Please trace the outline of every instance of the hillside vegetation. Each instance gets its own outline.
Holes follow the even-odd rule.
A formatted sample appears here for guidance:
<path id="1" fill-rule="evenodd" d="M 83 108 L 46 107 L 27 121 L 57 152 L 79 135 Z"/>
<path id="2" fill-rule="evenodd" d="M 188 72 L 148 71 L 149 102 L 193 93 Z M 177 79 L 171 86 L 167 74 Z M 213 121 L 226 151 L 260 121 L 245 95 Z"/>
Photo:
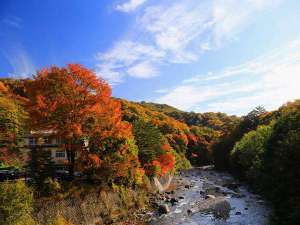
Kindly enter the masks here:
<path id="1" fill-rule="evenodd" d="M 146 210 L 153 191 L 151 184 L 153 177 L 161 177 L 192 166 L 214 164 L 216 169 L 229 171 L 239 179 L 246 182 L 256 191 L 262 194 L 273 203 L 275 213 L 273 219 L 274 224 L 297 224 L 300 219 L 300 172 L 300 99 L 286 104 L 271 113 L 259 106 L 243 117 L 211 112 L 203 113 L 185 112 L 168 105 L 144 102 L 134 102 L 123 99 L 116 99 L 111 96 L 111 88 L 104 80 L 97 78 L 95 74 L 79 65 L 69 65 L 64 68 L 53 67 L 39 71 L 34 78 L 25 80 L 7 79 L 0 79 L 0 167 L 27 168 L 33 180 L 31 183 L 14 182 L 0 184 L 0 201 L 5 202 L 0 208 L 0 214 L 4 215 L 0 224 L 19 224 L 22 219 L 22 224 L 32 224 L 32 220 L 39 224 L 70 224 L 77 219 L 69 216 L 69 210 L 84 214 L 83 209 L 69 207 L 61 208 L 60 204 L 74 201 L 96 207 L 101 218 L 100 224 L 115 224 L 127 220 L 141 225 L 141 221 L 131 220 L 138 208 Z M 62 181 L 54 179 L 55 167 L 51 161 L 49 152 L 27 151 L 22 144 L 22 137 L 31 130 L 55 130 L 63 139 L 63 146 L 67 153 L 68 159 L 64 166 L 69 172 L 69 179 Z M 74 176 L 76 170 L 86 178 L 83 182 Z M 45 203 L 53 206 L 51 213 L 47 214 Z M 8 223 L 11 217 L 21 218 L 14 219 L 12 223 Z M 36 214 L 39 207 L 43 214 Z M 84 141 L 88 141 L 88 147 L 83 145 Z M 26 204 L 21 204 L 22 199 L 27 200 Z M 95 195 L 102 195 L 92 201 Z M 16 217 L 16 210 L 21 213 Z"/>

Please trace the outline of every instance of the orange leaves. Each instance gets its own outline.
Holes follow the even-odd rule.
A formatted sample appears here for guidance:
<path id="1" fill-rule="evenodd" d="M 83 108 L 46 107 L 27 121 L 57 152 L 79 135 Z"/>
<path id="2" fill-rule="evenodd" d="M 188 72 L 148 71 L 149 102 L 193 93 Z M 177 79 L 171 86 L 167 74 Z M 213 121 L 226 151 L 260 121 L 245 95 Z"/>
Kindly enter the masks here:
<path id="1" fill-rule="evenodd" d="M 193 144 L 197 143 L 198 139 L 197 136 L 191 133 L 189 135 L 188 133 L 188 138 L 189 142 L 191 142 Z"/>
<path id="2" fill-rule="evenodd" d="M 58 103 L 57 101 L 54 101 L 52 105 L 50 106 L 50 110 L 51 112 L 55 112 L 57 108 L 56 107 Z"/>
<path id="3" fill-rule="evenodd" d="M 94 154 L 88 154 L 88 158 L 91 163 L 92 164 L 96 167 L 99 167 L 101 163 L 101 161 L 98 155 Z"/>
<path id="4" fill-rule="evenodd" d="M 169 152 L 171 149 L 171 145 L 170 147 L 169 143 L 166 143 L 162 145 L 162 150 L 166 152 Z"/>
<path id="5" fill-rule="evenodd" d="M 146 173 L 151 176 L 156 176 L 154 175 L 162 176 L 174 170 L 175 162 L 175 157 L 172 153 L 166 152 L 168 153 L 161 154 L 158 159 L 152 161 L 151 164 L 148 164 L 144 165 L 146 169 Z"/>
<path id="6" fill-rule="evenodd" d="M 181 133 L 179 134 L 174 134 L 173 137 L 175 141 L 178 145 L 187 146 L 188 142 L 188 138 L 185 134 Z"/>
<path id="7" fill-rule="evenodd" d="M 153 160 L 151 164 L 153 165 L 151 166 L 160 166 L 160 162 L 157 160 Z"/>
<path id="8" fill-rule="evenodd" d="M 128 177 L 130 172 L 135 170 L 139 165 L 137 157 L 131 154 L 123 154 L 122 157 L 119 158 L 119 161 L 114 161 L 111 166 L 113 167 L 114 172 L 113 176 L 116 178 L 126 178 Z"/>
<path id="9" fill-rule="evenodd" d="M 78 162 L 78 166 L 80 170 L 93 170 L 99 168 L 101 166 L 102 162 L 98 155 L 97 154 L 82 152 L 80 155 L 79 159 L 81 159 Z"/>
<path id="10" fill-rule="evenodd" d="M 28 106 L 31 118 L 32 118 L 30 126 L 33 129 L 42 130 L 46 129 L 55 131 L 66 143 L 74 143 L 67 148 L 68 152 L 81 152 L 82 162 L 86 162 L 86 166 L 82 166 L 83 169 L 93 168 L 98 167 L 101 163 L 99 158 L 99 154 L 104 154 L 101 148 L 104 140 L 108 139 L 123 140 L 132 136 L 130 124 L 122 121 L 121 109 L 119 102 L 111 98 L 111 87 L 102 79 L 97 77 L 96 74 L 78 64 L 69 64 L 66 68 L 60 68 L 53 66 L 48 69 L 44 69 L 38 72 L 33 81 L 27 84 L 28 96 L 30 100 Z M 84 146 L 80 145 L 80 140 L 85 137 L 89 137 L 89 145 L 93 147 L 93 153 L 97 153 L 97 155 L 84 150 Z M 69 157 L 70 162 L 70 166 L 74 165 L 74 157 Z M 121 149 L 117 149 L 120 153 L 128 151 L 125 147 Z M 118 166 L 130 167 L 127 163 Z M 124 171 L 121 167 L 119 171 Z"/>
<path id="11" fill-rule="evenodd" d="M 161 171 L 162 175 L 164 175 L 168 172 L 174 169 L 175 162 L 175 158 L 173 154 L 169 153 L 165 153 L 160 156 L 159 161 L 161 167 Z"/>
<path id="12" fill-rule="evenodd" d="M 75 123 L 71 124 L 70 128 L 72 131 L 73 135 L 77 136 L 81 136 L 82 134 L 82 125 L 79 123 Z"/>
<path id="13" fill-rule="evenodd" d="M 32 116 L 33 120 L 31 125 L 39 129 L 56 129 L 59 134 L 68 138 L 76 138 L 89 130 L 85 128 L 86 120 L 92 117 L 105 118 L 104 124 L 98 125 L 98 128 L 110 129 L 117 119 L 121 117 L 119 108 L 110 97 L 111 95 L 111 88 L 104 80 L 100 79 L 91 71 L 82 67 L 78 64 L 70 64 L 65 68 L 59 68 L 55 66 L 39 71 L 34 80 L 27 85 L 28 93 L 30 100 L 29 109 Z M 115 119 L 108 125 L 110 116 Z"/>
<path id="14" fill-rule="evenodd" d="M 45 97 L 42 95 L 37 95 L 36 98 L 36 103 L 38 108 L 42 110 L 46 108 L 47 106 L 45 102 Z"/>
<path id="15" fill-rule="evenodd" d="M 1 82 L 0 83 L 0 93 L 7 93 L 8 91 L 7 87 Z"/>

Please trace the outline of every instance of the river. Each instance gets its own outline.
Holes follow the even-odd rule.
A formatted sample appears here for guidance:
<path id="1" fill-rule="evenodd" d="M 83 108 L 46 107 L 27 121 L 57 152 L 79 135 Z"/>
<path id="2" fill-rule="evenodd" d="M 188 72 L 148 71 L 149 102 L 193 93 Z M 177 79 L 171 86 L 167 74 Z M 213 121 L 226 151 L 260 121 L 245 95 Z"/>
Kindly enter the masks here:
<path id="1" fill-rule="evenodd" d="M 170 191 L 160 195 L 158 205 L 168 207 L 170 211 L 166 214 L 155 213 L 150 220 L 150 225 L 267 225 L 268 223 L 271 211 L 269 206 L 260 196 L 249 191 L 246 185 L 238 183 L 233 177 L 228 174 L 214 171 L 211 167 L 204 167 L 200 168 L 194 168 L 189 170 L 183 171 L 178 175 L 174 177 L 170 187 Z"/>

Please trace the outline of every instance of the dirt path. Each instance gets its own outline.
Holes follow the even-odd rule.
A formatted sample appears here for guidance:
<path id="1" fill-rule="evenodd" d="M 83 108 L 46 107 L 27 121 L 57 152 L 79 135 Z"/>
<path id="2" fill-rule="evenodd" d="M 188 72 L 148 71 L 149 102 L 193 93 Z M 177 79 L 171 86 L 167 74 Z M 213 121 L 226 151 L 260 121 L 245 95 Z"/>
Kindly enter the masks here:
<path id="1" fill-rule="evenodd" d="M 153 225 L 267 225 L 270 213 L 270 209 L 261 197 L 248 191 L 246 186 L 238 183 L 228 174 L 216 172 L 209 167 L 203 168 L 196 168 L 185 171 L 175 177 L 172 182 L 173 190 L 160 195 L 158 205 L 163 209 L 171 210 L 166 214 L 162 214 L 156 213 L 152 218 L 150 224 Z"/>

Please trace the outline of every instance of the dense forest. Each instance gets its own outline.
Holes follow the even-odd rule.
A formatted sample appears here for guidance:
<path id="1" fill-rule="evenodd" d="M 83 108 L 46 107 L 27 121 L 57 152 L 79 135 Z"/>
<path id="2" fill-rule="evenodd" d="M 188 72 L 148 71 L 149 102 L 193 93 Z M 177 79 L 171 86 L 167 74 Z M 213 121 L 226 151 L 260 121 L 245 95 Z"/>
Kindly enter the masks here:
<path id="1" fill-rule="evenodd" d="M 300 100 L 287 103 L 277 110 L 269 112 L 259 106 L 243 117 L 211 112 L 203 113 L 185 112 L 167 105 L 143 102 L 135 102 L 111 97 L 111 87 L 91 71 L 73 63 L 64 68 L 53 67 L 41 70 L 31 79 L 0 79 L 0 167 L 26 171 L 31 178 L 28 182 L 18 181 L 0 182 L 0 224 L 18 225 L 43 224 L 63 225 L 72 224 L 76 219 L 87 220 L 93 218 L 101 218 L 93 223 L 100 224 L 143 224 L 135 215 L 137 209 L 142 210 L 152 207 L 149 201 L 154 193 L 151 183 L 153 177 L 158 177 L 194 166 L 201 166 L 214 164 L 216 169 L 228 171 L 244 182 L 271 202 L 274 208 L 273 224 L 297 224 L 300 219 L 300 162 Z M 31 131 L 43 131 L 50 130 L 63 139 L 62 145 L 67 153 L 68 159 L 64 165 L 68 173 L 67 179 L 55 179 L 55 168 L 48 151 L 27 151 L 22 139 Z M 81 218 L 72 214 L 72 210 L 76 213 L 80 210 Z M 84 209 L 79 205 L 84 202 L 88 205 Z"/>

